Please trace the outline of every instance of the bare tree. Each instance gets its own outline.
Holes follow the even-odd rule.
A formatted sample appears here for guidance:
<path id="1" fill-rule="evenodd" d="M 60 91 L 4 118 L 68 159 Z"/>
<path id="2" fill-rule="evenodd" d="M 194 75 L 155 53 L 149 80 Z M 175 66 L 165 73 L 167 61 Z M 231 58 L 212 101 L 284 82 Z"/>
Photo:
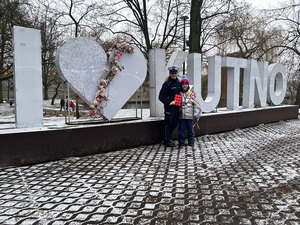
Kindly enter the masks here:
<path id="1" fill-rule="evenodd" d="M 104 24 L 108 30 L 109 30 L 114 34 L 126 36 L 130 43 L 135 45 L 144 52 L 144 53 L 147 58 L 148 51 L 154 47 L 154 46 L 167 49 L 173 46 L 176 46 L 178 42 L 182 41 L 182 37 L 178 31 L 183 28 L 180 22 L 180 16 L 186 13 L 188 4 L 183 1 L 170 1 L 158 0 L 151 2 L 144 0 L 141 1 L 137 0 L 122 0 L 109 6 L 111 10 L 107 13 L 109 24 Z"/>
<path id="2" fill-rule="evenodd" d="M 213 36 L 216 31 L 215 27 L 217 26 L 216 21 L 221 20 L 218 18 L 222 18 L 228 14 L 230 10 L 232 0 L 219 1 L 211 0 L 191 0 L 190 17 L 190 25 L 189 48 L 189 52 L 192 53 L 196 52 L 199 53 L 203 53 L 209 51 L 216 46 L 209 46 L 209 43 Z"/>
<path id="3" fill-rule="evenodd" d="M 291 69 L 289 73 L 295 75 L 290 78 L 292 85 L 296 91 L 295 100 L 294 104 L 300 105 L 300 80 L 299 73 L 297 73 L 300 69 L 299 61 L 300 59 L 300 28 L 299 30 L 300 24 L 300 5 L 299 1 L 293 0 L 283 2 L 280 7 L 271 11 L 270 12 L 272 20 L 271 23 L 282 27 L 283 34 L 284 38 L 284 43 L 272 46 L 265 51 L 269 51 L 273 49 L 277 49 L 281 52 L 285 53 L 285 57 L 282 58 L 288 64 L 292 64 Z"/>
<path id="4" fill-rule="evenodd" d="M 52 1 L 48 0 L 42 0 L 35 2 L 37 3 L 30 8 L 31 16 L 34 20 L 34 27 L 41 31 L 42 53 L 42 72 L 43 92 L 43 96 L 44 100 L 49 100 L 49 88 L 56 86 L 54 95 L 52 97 L 52 104 L 54 104 L 54 99 L 58 94 L 59 87 L 62 81 L 58 76 L 55 66 L 55 57 L 58 46 L 62 43 L 61 36 L 63 31 L 60 28 L 58 22 L 61 16 L 60 14 L 56 14 L 51 7 Z"/>
<path id="5" fill-rule="evenodd" d="M 77 37 L 81 32 L 82 26 L 83 26 L 88 24 L 87 19 L 89 14 L 92 14 L 97 8 L 98 10 L 98 5 L 90 0 L 87 4 L 84 0 L 71 0 L 67 1 L 66 0 L 62 1 L 58 1 L 58 3 L 62 5 L 62 8 L 56 8 L 58 16 L 59 14 L 63 18 L 60 22 L 66 26 L 73 26 L 74 24 L 74 36 Z M 78 97 L 76 94 L 76 118 L 80 118 L 79 109 L 79 104 Z"/>
<path id="6" fill-rule="evenodd" d="M 241 4 L 233 5 L 233 9 L 217 24 L 216 46 L 219 54 L 247 58 L 253 58 L 259 60 L 263 59 L 270 62 L 275 61 L 278 57 L 279 52 L 278 50 L 270 47 L 283 43 L 281 28 L 277 27 L 268 26 L 268 18 L 262 16 L 256 15 L 250 4 L 243 3 Z M 265 50 L 269 48 L 269 52 Z"/>
<path id="7" fill-rule="evenodd" d="M 97 4 L 92 2 L 89 2 L 88 4 L 83 0 L 71 0 L 69 1 L 62 1 L 62 2 L 68 10 L 68 12 L 67 14 L 70 18 L 72 22 L 75 26 L 75 30 L 74 34 L 76 38 L 77 37 L 80 31 L 80 25 L 83 20 L 90 13 L 96 9 Z"/>

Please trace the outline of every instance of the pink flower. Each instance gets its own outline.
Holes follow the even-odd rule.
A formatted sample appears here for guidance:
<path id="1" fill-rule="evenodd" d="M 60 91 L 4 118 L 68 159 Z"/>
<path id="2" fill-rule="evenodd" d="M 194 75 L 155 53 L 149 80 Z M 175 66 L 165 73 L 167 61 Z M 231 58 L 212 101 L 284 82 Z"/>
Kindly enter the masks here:
<path id="1" fill-rule="evenodd" d="M 101 79 L 100 81 L 100 85 L 105 86 L 108 84 L 108 83 L 107 79 Z M 100 86 L 99 85 L 99 87 L 100 87 Z"/>
<path id="2" fill-rule="evenodd" d="M 105 90 L 105 88 L 100 88 L 100 93 L 103 93 Z"/>
<path id="3" fill-rule="evenodd" d="M 124 43 L 119 43 L 107 51 L 108 62 L 110 66 L 110 70 L 105 70 L 106 74 L 107 74 L 105 78 L 100 79 L 97 92 L 95 96 L 94 103 L 94 105 L 89 107 L 92 109 L 88 114 L 91 116 L 93 116 L 97 114 L 101 114 L 99 110 L 95 108 L 100 103 L 103 101 L 109 101 L 109 99 L 104 93 L 111 80 L 116 76 L 118 72 L 124 69 L 124 67 L 123 66 L 119 64 L 122 56 L 124 52 L 130 53 L 134 51 L 133 47 L 128 44 Z M 99 107 L 103 109 L 104 106 Z"/>
<path id="4" fill-rule="evenodd" d="M 118 68 L 115 66 L 114 65 L 111 69 L 112 72 L 114 73 L 118 72 Z"/>
<path id="5" fill-rule="evenodd" d="M 95 116 L 98 112 L 98 110 L 96 109 L 92 109 L 94 110 L 90 110 L 87 114 L 87 116 Z"/>

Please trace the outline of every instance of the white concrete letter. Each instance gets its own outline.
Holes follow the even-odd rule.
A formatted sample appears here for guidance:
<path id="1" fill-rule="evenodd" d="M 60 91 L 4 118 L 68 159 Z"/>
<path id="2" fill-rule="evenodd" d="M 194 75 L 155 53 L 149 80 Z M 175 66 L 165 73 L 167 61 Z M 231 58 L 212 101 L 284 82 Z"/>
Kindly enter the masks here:
<path id="1" fill-rule="evenodd" d="M 189 79 L 190 84 L 192 85 L 197 97 L 197 99 L 201 105 L 203 111 L 203 101 L 201 98 L 201 92 L 202 88 L 201 83 L 201 73 L 202 69 L 201 64 L 201 54 L 199 53 L 192 53 L 188 55 L 187 60 L 187 75 Z"/>
<path id="2" fill-rule="evenodd" d="M 188 55 L 187 64 L 187 73 L 190 80 L 190 83 L 194 85 L 194 90 L 197 96 L 197 99 L 201 105 L 203 112 L 210 112 L 214 110 L 217 106 L 220 100 L 221 92 L 221 57 L 217 56 L 209 57 L 208 60 L 208 88 L 207 96 L 204 101 L 201 91 L 202 90 L 201 83 L 202 85 L 201 78 L 201 67 L 202 69 L 201 60 L 201 54 L 197 53 L 193 53 Z"/>
<path id="3" fill-rule="evenodd" d="M 272 64 L 268 67 L 269 77 L 269 83 L 268 100 L 267 100 L 269 104 L 274 103 L 272 104 L 277 105 L 281 104 L 285 97 L 286 93 L 287 81 L 287 77 L 285 67 L 281 64 Z"/>
<path id="4" fill-rule="evenodd" d="M 243 108 L 253 108 L 254 106 L 258 106 L 265 107 L 266 105 L 267 96 L 268 84 L 268 64 L 266 61 L 258 62 L 255 60 L 251 59 L 249 60 L 248 61 L 248 66 L 245 70 L 243 84 Z"/>
<path id="5" fill-rule="evenodd" d="M 166 59 L 165 54 L 165 49 L 161 49 L 155 48 L 157 49 L 151 49 L 149 52 L 149 75 L 150 73 L 149 82 L 150 104 L 150 116 L 153 117 L 159 116 L 163 116 L 164 114 L 163 104 L 160 102 L 158 98 L 159 92 L 164 82 L 166 77 L 165 66 Z"/>
<path id="6" fill-rule="evenodd" d="M 13 29 L 14 53 L 14 73 L 15 97 L 16 127 L 20 128 L 39 127 L 43 127 L 43 107 L 42 84 L 42 74 L 41 51 L 41 36 L 39 30 L 16 26 L 14 26 Z"/>
<path id="7" fill-rule="evenodd" d="M 227 109 L 234 110 L 239 110 L 239 91 L 240 73 L 240 69 L 243 68 L 247 68 L 247 61 L 248 60 L 244 59 L 229 57 L 224 57 L 222 62 L 222 66 L 227 68 Z"/>
<path id="8" fill-rule="evenodd" d="M 179 67 L 180 69 L 183 64 L 183 63 L 186 59 L 188 55 L 188 52 L 180 51 L 176 51 L 172 53 L 167 63 L 166 68 L 167 73 L 168 75 L 168 71 L 167 68 L 172 66 L 175 65 Z"/>

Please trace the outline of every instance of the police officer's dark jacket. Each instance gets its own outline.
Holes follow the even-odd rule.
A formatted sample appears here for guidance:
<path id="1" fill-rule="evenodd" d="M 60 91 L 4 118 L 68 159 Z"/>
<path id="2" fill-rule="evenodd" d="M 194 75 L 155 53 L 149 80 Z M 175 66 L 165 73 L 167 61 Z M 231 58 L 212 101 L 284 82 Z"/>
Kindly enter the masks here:
<path id="1" fill-rule="evenodd" d="M 170 102 L 172 102 L 173 101 L 176 94 L 180 94 L 180 81 L 177 79 L 179 78 L 173 79 L 170 77 L 168 77 L 168 78 L 163 84 L 161 89 L 159 93 L 159 99 L 164 105 L 165 111 L 168 111 Z"/>

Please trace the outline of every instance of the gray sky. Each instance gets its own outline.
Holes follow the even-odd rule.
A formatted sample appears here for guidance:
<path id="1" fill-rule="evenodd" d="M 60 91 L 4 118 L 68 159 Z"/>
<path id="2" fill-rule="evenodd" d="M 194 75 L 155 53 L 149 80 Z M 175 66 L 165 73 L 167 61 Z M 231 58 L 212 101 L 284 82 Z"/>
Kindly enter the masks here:
<path id="1" fill-rule="evenodd" d="M 252 4 L 253 6 L 254 7 L 262 9 L 263 8 L 269 8 L 270 6 L 274 6 L 273 7 L 277 5 L 278 0 L 245 0 L 248 2 Z"/>

